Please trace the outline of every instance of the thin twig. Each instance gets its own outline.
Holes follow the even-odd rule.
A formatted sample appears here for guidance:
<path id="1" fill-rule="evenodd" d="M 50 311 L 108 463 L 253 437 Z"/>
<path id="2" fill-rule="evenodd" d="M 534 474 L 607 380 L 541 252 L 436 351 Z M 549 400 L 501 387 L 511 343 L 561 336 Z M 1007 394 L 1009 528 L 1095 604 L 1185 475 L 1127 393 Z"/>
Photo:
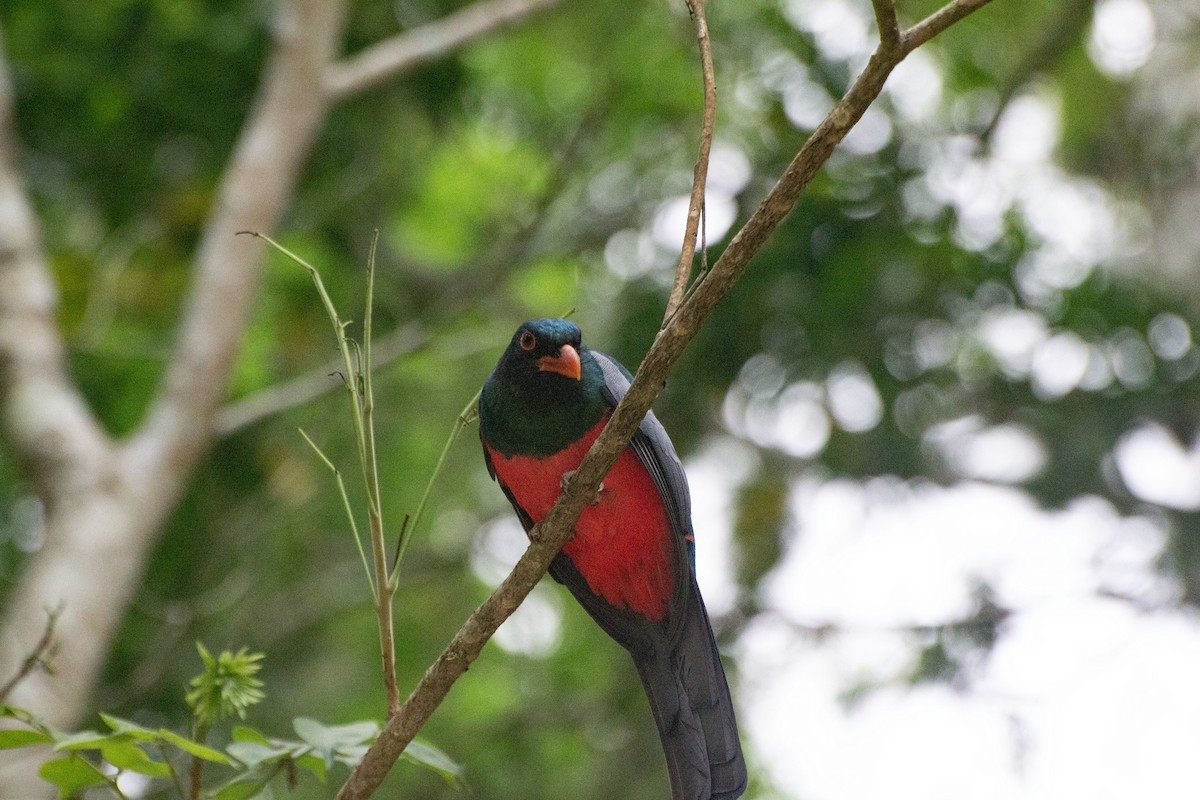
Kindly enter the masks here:
<path id="1" fill-rule="evenodd" d="M 705 189 L 715 124 L 716 102 L 715 76 L 712 59 L 711 46 L 707 25 L 704 0 L 689 0 L 689 7 L 696 26 L 703 82 L 704 104 L 699 150 L 695 167 L 683 242 L 679 259 L 676 266 L 674 281 L 664 315 L 664 325 L 669 321 L 683 301 L 691 273 L 699 226 L 704 207 Z"/>
<path id="2" fill-rule="evenodd" d="M 439 58 L 486 33 L 519 21 L 535 12 L 555 6 L 563 0 L 486 0 L 469 6 L 438 20 L 427 23 L 367 48 L 356 55 L 330 65 L 325 76 L 325 91 L 335 100 L 371 88 L 414 66 Z"/>
<path id="3" fill-rule="evenodd" d="M 369 349 L 370 329 L 364 331 L 364 349 L 346 337 L 347 323 L 341 319 L 328 293 L 318 270 L 311 264 L 267 235 L 256 231 L 243 232 L 262 239 L 308 272 L 334 330 L 345 371 L 344 383 L 352 409 L 351 418 L 360 468 L 368 502 L 369 533 L 374 570 L 375 598 L 382 667 L 386 692 L 389 719 L 400 709 L 399 692 L 396 680 L 392 598 L 394 594 L 389 580 L 386 545 L 384 537 L 373 428 L 373 399 L 370 395 L 369 365 L 365 364 L 365 352 Z M 368 266 L 368 299 L 373 298 L 374 252 L 372 248 Z"/>
<path id="4" fill-rule="evenodd" d="M 58 645 L 54 639 L 54 630 L 58 619 L 64 608 L 61 604 L 54 609 L 46 611 L 47 617 L 43 633 L 31 651 L 24 659 L 16 672 L 0 689 L 0 704 L 4 701 L 16 686 L 35 669 L 40 668 L 47 670 L 51 669 L 49 661 L 54 655 Z"/>
<path id="5" fill-rule="evenodd" d="M 672 366 L 705 320 L 744 273 L 750 261 L 842 138 L 879 94 L 889 73 L 915 44 L 901 52 L 876 53 L 853 86 L 812 135 L 774 188 L 724 251 L 704 281 L 700 282 L 660 333 L 639 367 L 628 391 L 547 516 L 531 532 L 531 544 L 499 587 L 464 623 L 409 696 L 398 714 L 391 718 L 337 795 L 338 800 L 365 800 L 374 792 L 401 753 L 479 653 L 500 624 L 517 608 L 545 572 L 573 530 L 573 525 L 658 395 Z M 900 37 L 904 44 L 923 42 L 989 0 L 956 1 Z"/>
<path id="6" fill-rule="evenodd" d="M 378 595 L 370 565 L 365 552 L 354 514 L 341 472 L 308 435 L 302 428 L 297 428 L 299 433 L 334 476 L 335 480 L 355 541 L 371 592 L 373 602 L 378 602 Z"/>
<path id="7" fill-rule="evenodd" d="M 364 478 L 369 502 L 369 517 L 377 593 L 377 611 L 382 662 L 389 718 L 399 712 L 400 701 L 396 670 L 393 598 L 394 585 L 390 578 L 382 518 L 382 509 L 374 426 L 374 406 L 371 359 L 372 319 L 376 248 L 379 234 L 376 230 L 368 256 L 368 278 L 363 327 L 363 350 L 358 377 L 361 381 L 362 438 L 360 448 L 363 459 Z"/>
<path id="8" fill-rule="evenodd" d="M 401 561 L 409 543 L 416 530 L 434 485 L 444 466 L 446 458 L 459 433 L 473 420 L 476 407 L 482 390 L 479 390 L 456 418 L 451 431 L 447 438 L 415 511 L 410 520 L 407 516 L 400 534 L 395 557 L 396 566 Z M 398 574 L 394 566 L 391 578 L 393 590 L 396 585 Z"/>
<path id="9" fill-rule="evenodd" d="M 954 24 L 990 2 L 992 0 L 954 0 L 920 22 L 905 30 L 900 38 L 905 55 L 911 52 Z"/>

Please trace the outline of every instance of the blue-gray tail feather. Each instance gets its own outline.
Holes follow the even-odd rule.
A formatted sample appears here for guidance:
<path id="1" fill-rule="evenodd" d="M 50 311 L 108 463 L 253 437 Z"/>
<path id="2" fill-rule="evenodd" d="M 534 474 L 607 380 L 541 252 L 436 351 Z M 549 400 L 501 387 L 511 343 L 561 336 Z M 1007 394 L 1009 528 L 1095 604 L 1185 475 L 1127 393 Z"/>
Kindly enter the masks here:
<path id="1" fill-rule="evenodd" d="M 651 705 L 667 760 L 673 800 L 735 800 L 746 790 L 747 772 L 740 745 L 731 697 L 708 619 L 694 586 L 693 603 L 674 646 L 666 652 L 649 653 L 634 660 Z"/>

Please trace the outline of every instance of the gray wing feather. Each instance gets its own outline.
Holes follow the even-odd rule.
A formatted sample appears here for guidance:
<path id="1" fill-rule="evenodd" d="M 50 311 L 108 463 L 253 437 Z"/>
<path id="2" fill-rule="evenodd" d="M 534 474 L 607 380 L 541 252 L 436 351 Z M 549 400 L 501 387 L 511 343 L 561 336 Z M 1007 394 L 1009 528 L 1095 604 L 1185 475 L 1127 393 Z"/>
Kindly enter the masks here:
<path id="1" fill-rule="evenodd" d="M 691 538 L 692 534 L 690 494 L 683 466 L 665 430 L 651 410 L 642 421 L 631 442 L 634 452 L 650 474 L 664 501 L 675 535 L 686 542 L 690 568 L 694 571 L 694 544 Z M 618 362 L 603 353 L 590 351 L 605 375 L 602 394 L 607 402 L 615 407 L 625 395 L 631 383 L 630 375 Z"/>

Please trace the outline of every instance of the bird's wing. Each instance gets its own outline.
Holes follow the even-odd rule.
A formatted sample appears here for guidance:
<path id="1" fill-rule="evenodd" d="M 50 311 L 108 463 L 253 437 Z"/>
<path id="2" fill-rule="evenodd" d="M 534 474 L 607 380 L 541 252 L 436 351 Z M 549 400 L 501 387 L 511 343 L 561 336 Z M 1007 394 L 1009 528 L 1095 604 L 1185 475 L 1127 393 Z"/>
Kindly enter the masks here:
<path id="1" fill-rule="evenodd" d="M 690 494 L 683 466 L 665 430 L 651 410 L 643 419 L 630 444 L 639 460 L 650 474 L 664 502 L 673 532 L 686 547 L 691 568 L 694 569 L 694 543 L 691 519 Z M 606 402 L 615 408 L 628 390 L 632 377 L 625 368 L 612 358 L 602 353 L 591 351 L 602 370 L 604 377 L 602 394 Z"/>
<path id="2" fill-rule="evenodd" d="M 673 542 L 675 584 L 668 621 L 668 641 L 676 641 L 694 595 L 695 577 L 695 545 L 691 519 L 690 493 L 682 464 L 665 430 L 651 410 L 646 414 L 630 442 L 630 446 L 651 477 L 664 503 Z M 602 353 L 591 351 L 605 376 L 601 394 L 614 408 L 628 391 L 632 378 L 629 372 L 614 359 Z"/>

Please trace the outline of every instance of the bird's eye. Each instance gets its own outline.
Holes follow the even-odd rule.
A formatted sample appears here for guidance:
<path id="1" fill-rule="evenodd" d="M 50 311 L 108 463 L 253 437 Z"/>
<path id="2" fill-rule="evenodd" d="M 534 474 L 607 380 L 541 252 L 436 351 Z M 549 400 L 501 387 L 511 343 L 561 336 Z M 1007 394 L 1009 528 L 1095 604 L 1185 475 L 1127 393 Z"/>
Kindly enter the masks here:
<path id="1" fill-rule="evenodd" d="M 537 341 L 535 336 L 529 331 L 523 331 L 518 341 L 521 348 L 526 351 L 531 351 L 536 347 Z"/>

